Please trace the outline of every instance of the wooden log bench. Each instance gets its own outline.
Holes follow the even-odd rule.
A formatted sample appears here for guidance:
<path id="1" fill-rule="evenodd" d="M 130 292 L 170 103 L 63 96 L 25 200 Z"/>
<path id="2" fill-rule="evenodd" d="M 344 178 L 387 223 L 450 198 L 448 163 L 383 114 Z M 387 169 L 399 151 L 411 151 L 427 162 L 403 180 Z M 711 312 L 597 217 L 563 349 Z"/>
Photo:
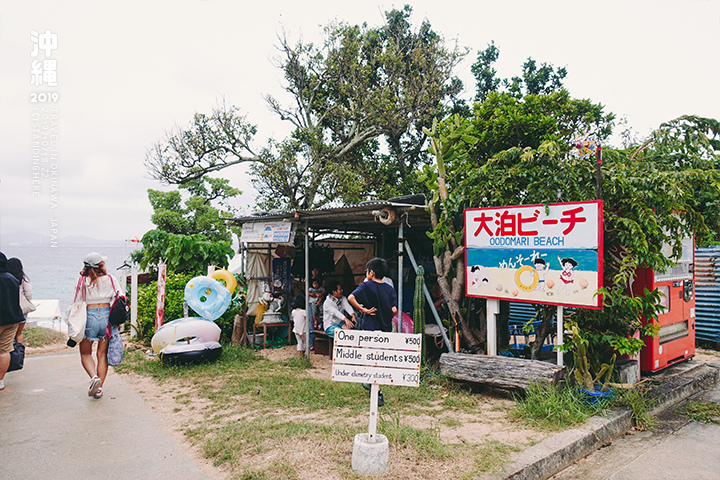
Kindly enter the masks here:
<path id="1" fill-rule="evenodd" d="M 333 357 L 334 337 L 329 336 L 322 330 L 313 330 L 314 340 L 314 351 L 316 354 L 330 356 L 331 360 Z"/>
<path id="2" fill-rule="evenodd" d="M 457 380 L 511 390 L 526 390 L 533 383 L 548 383 L 555 386 L 566 376 L 566 369 L 551 363 L 510 357 L 454 353 L 443 353 L 440 358 L 441 373 Z"/>

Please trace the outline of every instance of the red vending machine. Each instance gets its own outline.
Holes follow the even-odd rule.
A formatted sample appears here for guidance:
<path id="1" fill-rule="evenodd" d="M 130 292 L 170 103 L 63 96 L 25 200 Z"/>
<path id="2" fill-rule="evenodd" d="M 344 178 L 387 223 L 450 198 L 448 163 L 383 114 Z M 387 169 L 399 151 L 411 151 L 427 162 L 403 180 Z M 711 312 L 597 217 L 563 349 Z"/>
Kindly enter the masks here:
<path id="1" fill-rule="evenodd" d="M 638 269 L 632 288 L 635 294 L 642 295 L 645 287 L 651 291 L 656 288 L 665 295 L 660 299 L 665 311 L 659 315 L 657 322 L 660 328 L 659 335 L 655 337 L 645 337 L 645 346 L 640 354 L 640 369 L 644 372 L 656 372 L 676 363 L 693 357 L 695 353 L 695 306 L 694 283 L 694 242 L 693 237 L 683 240 L 682 256 L 674 265 L 664 272 L 655 271 L 650 269 Z M 670 246 L 665 246 L 662 252 L 668 257 L 672 256 Z"/>

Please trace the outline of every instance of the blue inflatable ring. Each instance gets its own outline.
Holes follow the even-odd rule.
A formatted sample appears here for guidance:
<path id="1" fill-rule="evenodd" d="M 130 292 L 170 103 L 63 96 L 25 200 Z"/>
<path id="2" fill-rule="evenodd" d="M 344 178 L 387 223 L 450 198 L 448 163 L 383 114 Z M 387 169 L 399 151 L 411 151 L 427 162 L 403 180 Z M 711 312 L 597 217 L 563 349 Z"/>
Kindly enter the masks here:
<path id="1" fill-rule="evenodd" d="M 228 289 L 223 286 L 219 281 L 207 276 L 198 276 L 190 280 L 187 284 L 184 291 L 184 296 L 185 300 L 192 309 L 203 318 L 209 320 L 216 320 L 226 311 L 230 304 L 231 300 L 231 295 Z"/>

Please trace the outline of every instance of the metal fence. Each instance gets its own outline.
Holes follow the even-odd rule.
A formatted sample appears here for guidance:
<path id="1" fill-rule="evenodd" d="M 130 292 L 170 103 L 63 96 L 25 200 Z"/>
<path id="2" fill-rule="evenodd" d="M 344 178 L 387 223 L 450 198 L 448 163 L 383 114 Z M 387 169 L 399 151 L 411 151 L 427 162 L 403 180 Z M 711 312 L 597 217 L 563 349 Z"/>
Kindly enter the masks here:
<path id="1" fill-rule="evenodd" d="M 696 339 L 700 339 L 715 342 L 720 342 L 720 247 L 703 247 L 695 249 L 696 313 Z"/>

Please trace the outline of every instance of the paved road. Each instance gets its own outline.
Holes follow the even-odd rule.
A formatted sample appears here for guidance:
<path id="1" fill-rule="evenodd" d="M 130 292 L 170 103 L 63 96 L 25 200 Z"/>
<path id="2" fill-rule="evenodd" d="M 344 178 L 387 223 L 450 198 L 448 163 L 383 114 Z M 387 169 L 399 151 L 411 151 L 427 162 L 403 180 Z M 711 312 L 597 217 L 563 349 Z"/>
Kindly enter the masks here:
<path id="1" fill-rule="evenodd" d="M 153 479 L 192 480 L 213 478 L 203 473 L 193 459 L 164 432 L 161 417 L 118 375 L 110 374 L 105 382 L 104 397 L 98 401 L 87 396 L 88 378 L 80 364 L 78 350 L 69 353 L 31 355 L 27 357 L 23 371 L 8 373 L 5 378 L 6 389 L 0 392 L 0 477 L 4 480 L 70 480 L 99 479 L 106 480 Z"/>
<path id="2" fill-rule="evenodd" d="M 699 423 L 674 414 L 676 408 L 672 408 L 660 415 L 657 426 L 651 431 L 637 432 L 633 435 L 626 435 L 599 450 L 552 477 L 551 480 L 566 480 L 582 478 L 584 480 L 640 480 L 644 479 L 663 480 L 691 479 L 696 480 L 720 480 L 720 425 Z M 720 403 L 720 385 L 716 385 L 713 390 L 702 392 L 690 400 Z"/>

